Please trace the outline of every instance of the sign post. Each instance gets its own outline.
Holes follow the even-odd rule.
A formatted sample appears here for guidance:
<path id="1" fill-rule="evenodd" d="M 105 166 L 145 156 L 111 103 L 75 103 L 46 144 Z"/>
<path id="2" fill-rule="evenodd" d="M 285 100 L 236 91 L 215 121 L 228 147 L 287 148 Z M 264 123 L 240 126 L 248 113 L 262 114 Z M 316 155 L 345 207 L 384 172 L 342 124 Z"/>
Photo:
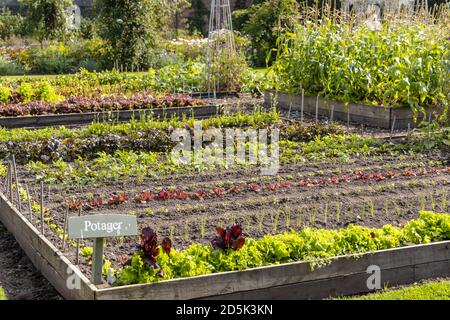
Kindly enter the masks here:
<path id="1" fill-rule="evenodd" d="M 134 236 L 138 234 L 137 229 L 137 220 L 136 216 L 112 214 L 113 215 L 99 215 L 76 217 L 70 217 L 68 221 L 68 239 L 94 239 L 94 246 L 92 262 L 92 283 L 97 285 L 102 283 L 102 275 L 103 261 L 105 238 L 127 236 Z"/>

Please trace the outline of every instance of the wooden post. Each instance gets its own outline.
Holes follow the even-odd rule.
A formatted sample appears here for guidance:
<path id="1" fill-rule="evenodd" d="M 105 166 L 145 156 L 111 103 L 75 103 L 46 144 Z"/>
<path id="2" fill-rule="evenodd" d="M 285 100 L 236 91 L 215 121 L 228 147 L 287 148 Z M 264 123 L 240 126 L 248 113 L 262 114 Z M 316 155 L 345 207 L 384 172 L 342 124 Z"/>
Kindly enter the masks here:
<path id="1" fill-rule="evenodd" d="M 14 153 L 12 156 L 12 164 L 14 173 L 14 177 L 16 186 L 17 197 L 18 201 L 18 208 L 19 212 L 22 212 L 22 205 L 19 188 L 19 183 L 18 179 L 16 163 Z"/>
<path id="2" fill-rule="evenodd" d="M 396 117 L 394 116 L 391 129 L 390 136 L 390 141 L 392 138 L 395 127 Z"/>
<path id="3" fill-rule="evenodd" d="M 66 240 L 65 240 L 67 232 L 67 221 L 69 212 L 69 208 L 68 206 L 64 216 L 63 227 L 62 247 L 62 250 L 66 249 L 65 248 Z"/>
<path id="4" fill-rule="evenodd" d="M 290 102 L 289 111 L 288 115 L 288 119 L 290 119 L 292 106 L 292 102 Z"/>
<path id="5" fill-rule="evenodd" d="M 304 106 L 304 89 L 302 89 L 301 105 L 301 116 L 300 121 L 303 122 L 303 118 Z"/>
<path id="6" fill-rule="evenodd" d="M 79 259 L 80 243 L 80 239 L 77 239 L 76 254 L 76 258 L 75 265 L 78 265 L 79 263 Z M 79 218 L 80 217 L 82 212 L 82 206 L 80 206 L 78 214 Z"/>
<path id="7" fill-rule="evenodd" d="M 410 123 L 408 121 L 407 130 L 407 141 L 409 141 L 410 137 L 410 129 L 411 131 L 410 127 Z"/>
<path id="8" fill-rule="evenodd" d="M 318 94 L 316 101 L 315 117 L 315 121 L 317 124 L 318 120 L 318 116 L 319 102 L 319 96 Z"/>
<path id="9" fill-rule="evenodd" d="M 11 170 L 11 165 L 9 161 L 8 162 L 7 173 L 6 186 L 7 196 L 8 198 L 11 202 L 12 204 L 12 191 Z"/>
<path id="10" fill-rule="evenodd" d="M 8 187 L 9 177 L 9 170 L 8 172 L 9 168 L 7 166 L 6 168 L 6 175 L 4 181 L 4 186 L 5 194 L 6 196 L 8 195 L 9 185 Z"/>
<path id="11" fill-rule="evenodd" d="M 29 220 L 31 224 L 33 221 L 33 213 L 31 201 L 31 198 L 28 185 L 26 183 L 25 188 L 28 204 L 29 209 L 30 213 Z"/>
<path id="12" fill-rule="evenodd" d="M 347 108 L 347 130 L 349 130 L 350 124 L 350 105 L 348 105 Z"/>
<path id="13" fill-rule="evenodd" d="M 93 257 L 92 262 L 92 283 L 96 285 L 102 284 L 102 277 L 103 259 L 104 247 L 105 239 L 103 238 L 95 238 L 94 241 Z"/>
<path id="14" fill-rule="evenodd" d="M 334 119 L 334 108 L 335 108 L 334 104 L 332 104 L 331 109 L 331 113 L 330 122 L 332 123 Z"/>
<path id="15" fill-rule="evenodd" d="M 40 206 L 40 211 L 41 229 L 41 234 L 44 235 L 44 183 L 45 182 L 41 181 L 41 189 Z"/>
<path id="16" fill-rule="evenodd" d="M 430 111 L 428 119 L 428 139 L 430 142 L 431 138 L 431 111 Z"/>
<path id="17" fill-rule="evenodd" d="M 9 178 L 9 197 L 12 204 L 13 202 L 13 167 L 11 161 L 9 161 L 9 173 L 10 171 Z"/>

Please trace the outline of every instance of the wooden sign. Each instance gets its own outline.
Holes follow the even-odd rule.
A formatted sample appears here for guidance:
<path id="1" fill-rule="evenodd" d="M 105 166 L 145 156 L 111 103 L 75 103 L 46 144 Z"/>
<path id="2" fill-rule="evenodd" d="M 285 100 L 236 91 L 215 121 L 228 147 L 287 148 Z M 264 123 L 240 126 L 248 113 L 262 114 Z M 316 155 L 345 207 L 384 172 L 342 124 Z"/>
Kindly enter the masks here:
<path id="1" fill-rule="evenodd" d="M 97 285 L 102 283 L 103 254 L 104 250 L 105 238 L 111 237 L 134 236 L 138 234 L 137 227 L 137 220 L 136 216 L 112 214 L 114 215 L 100 215 L 88 216 L 70 217 L 68 221 L 68 235 L 69 239 L 94 239 L 94 247 L 92 261 L 92 282 Z"/>
<path id="2" fill-rule="evenodd" d="M 113 215 L 100 215 L 76 217 L 70 217 L 68 221 L 68 235 L 69 239 L 79 239 L 102 238 L 128 236 L 133 236 L 138 234 L 137 229 L 137 216 L 112 214 Z"/>

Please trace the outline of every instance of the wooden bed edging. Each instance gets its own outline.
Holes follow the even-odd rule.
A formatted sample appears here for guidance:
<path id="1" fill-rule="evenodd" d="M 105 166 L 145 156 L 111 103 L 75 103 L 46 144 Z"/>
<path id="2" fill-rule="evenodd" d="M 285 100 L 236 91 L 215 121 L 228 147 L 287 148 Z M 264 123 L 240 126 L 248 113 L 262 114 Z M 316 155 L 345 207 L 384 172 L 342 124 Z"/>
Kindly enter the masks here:
<path id="1" fill-rule="evenodd" d="M 208 106 L 192 106 L 176 108 L 162 108 L 144 109 L 132 110 L 110 111 L 93 112 L 70 114 L 44 115 L 31 116 L 9 117 L 0 117 L 0 126 L 7 128 L 37 127 L 84 124 L 91 123 L 94 121 L 111 120 L 122 122 L 131 120 L 132 118 L 139 119 L 143 116 L 148 116 L 152 115 L 157 118 L 176 116 L 180 118 L 184 116 L 188 118 L 194 115 L 197 119 L 207 118 L 222 113 L 224 107 L 217 105 L 212 105 Z"/>
<path id="2" fill-rule="evenodd" d="M 19 244 L 35 266 L 49 281 L 62 296 L 67 299 L 84 300 L 95 299 L 94 293 L 96 289 L 82 272 L 65 257 L 61 251 L 57 248 L 34 227 L 7 199 L 4 194 L 0 193 L 0 220 L 8 230 L 12 233 Z M 69 280 L 77 278 L 81 281 L 76 281 L 75 286 L 79 283 L 78 289 L 70 290 L 67 284 Z"/>
<path id="3" fill-rule="evenodd" d="M 351 103 L 347 106 L 341 101 L 326 99 L 319 96 L 319 102 L 318 115 L 330 118 L 333 112 L 333 120 L 349 121 L 353 122 L 375 127 L 390 129 L 394 126 L 394 129 L 407 129 L 409 124 L 410 128 L 414 128 L 419 124 L 421 120 L 428 120 L 424 116 L 419 114 L 417 122 L 413 121 L 413 111 L 409 108 L 398 108 L 375 106 L 358 103 Z M 285 110 L 290 110 L 296 112 L 300 112 L 302 97 L 298 95 L 291 94 L 284 92 L 278 92 L 274 90 L 266 90 L 264 97 L 264 104 L 271 106 L 276 102 L 277 106 Z M 316 109 L 317 97 L 309 96 L 304 96 L 304 112 L 315 115 Z M 431 112 L 427 110 L 427 118 Z"/>
<path id="4" fill-rule="evenodd" d="M 192 93 L 185 93 L 186 95 L 190 95 L 192 98 L 197 99 L 209 99 L 214 98 L 214 93 L 202 92 L 196 92 Z M 225 91 L 215 92 L 216 99 L 231 97 L 239 98 L 239 93 L 236 91 L 231 91 L 227 92 Z"/>
<path id="5" fill-rule="evenodd" d="M 381 287 L 408 284 L 424 279 L 450 276 L 450 241 L 396 248 L 368 253 L 336 257 L 325 266 L 312 270 L 308 262 L 297 262 L 232 272 L 228 272 L 160 282 L 109 288 L 95 287 L 63 254 L 17 211 L 2 193 L 0 196 L 0 219 L 8 230 L 12 232 L 18 242 L 36 267 L 52 284 L 65 299 L 103 300 L 108 299 L 143 299 L 147 300 L 170 299 L 241 299 L 245 300 L 260 299 L 318 299 L 343 295 L 359 294 L 368 292 L 367 283 L 368 276 L 367 267 L 374 265 L 379 266 L 381 273 Z M 67 283 L 74 274 L 80 279 L 78 289 L 69 290 Z"/>

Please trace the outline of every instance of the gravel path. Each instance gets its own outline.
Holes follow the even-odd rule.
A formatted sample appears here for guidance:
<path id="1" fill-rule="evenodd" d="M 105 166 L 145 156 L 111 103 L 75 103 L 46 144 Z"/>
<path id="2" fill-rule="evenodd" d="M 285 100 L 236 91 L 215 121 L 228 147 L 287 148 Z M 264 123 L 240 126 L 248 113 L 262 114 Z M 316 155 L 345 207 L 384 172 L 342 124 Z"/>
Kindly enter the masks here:
<path id="1" fill-rule="evenodd" d="M 63 298 L 58 293 L 33 265 L 30 260 L 22 250 L 10 232 L 0 223 L 0 285 L 4 290 L 9 300 L 59 300 Z"/>

